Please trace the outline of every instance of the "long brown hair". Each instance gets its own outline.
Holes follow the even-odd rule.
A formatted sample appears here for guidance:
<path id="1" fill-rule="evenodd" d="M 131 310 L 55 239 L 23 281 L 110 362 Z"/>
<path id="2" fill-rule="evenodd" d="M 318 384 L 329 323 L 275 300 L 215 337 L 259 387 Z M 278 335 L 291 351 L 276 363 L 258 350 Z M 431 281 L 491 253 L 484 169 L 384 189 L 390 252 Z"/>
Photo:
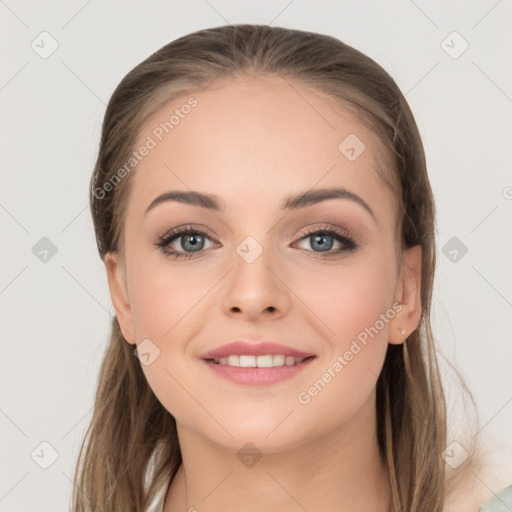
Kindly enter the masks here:
<path id="1" fill-rule="evenodd" d="M 182 37 L 162 47 L 129 72 L 114 91 L 105 113 L 98 156 L 90 184 L 90 204 L 100 258 L 108 252 L 123 254 L 123 221 L 133 171 L 119 172 L 132 153 L 142 124 L 155 111 L 174 97 L 206 87 L 217 78 L 229 78 L 239 74 L 278 75 L 291 83 L 311 87 L 352 111 L 376 133 L 390 157 L 388 183 L 396 199 L 398 256 L 405 247 L 422 246 L 421 311 L 420 325 L 403 344 L 389 346 L 382 371 L 377 382 L 377 427 L 379 447 L 389 472 L 392 512 L 441 512 L 448 492 L 456 483 L 454 478 L 448 478 L 442 454 L 447 444 L 447 409 L 430 322 L 430 312 L 435 266 L 435 210 L 420 134 L 408 104 L 391 76 L 369 57 L 333 37 L 315 33 L 270 26 L 242 24 L 206 29 Z M 92 420 L 82 444 L 74 479 L 73 512 L 98 511 L 144 511 L 157 491 L 172 480 L 182 460 L 174 418 L 161 404 L 150 389 L 132 346 L 123 337 L 117 319 L 113 316 L 110 339 L 101 365 Z M 466 461 L 465 467 L 468 472 L 472 466 Z M 462 478 L 462 470 L 454 473 Z"/>

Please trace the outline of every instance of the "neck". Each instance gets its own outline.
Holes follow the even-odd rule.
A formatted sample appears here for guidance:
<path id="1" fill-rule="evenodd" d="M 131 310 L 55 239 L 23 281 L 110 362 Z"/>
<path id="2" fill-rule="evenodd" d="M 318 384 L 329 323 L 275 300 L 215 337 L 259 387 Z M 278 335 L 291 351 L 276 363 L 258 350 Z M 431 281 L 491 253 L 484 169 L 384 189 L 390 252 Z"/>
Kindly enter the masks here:
<path id="1" fill-rule="evenodd" d="M 390 495 L 387 470 L 379 454 L 376 432 L 375 397 L 374 392 L 366 404 L 349 420 L 333 431 L 310 442 L 297 445 L 292 449 L 275 453 L 262 453 L 262 457 L 252 466 L 242 464 L 233 451 L 225 449 L 179 424 L 178 431 L 183 462 L 169 488 L 165 499 L 164 512 L 239 510 L 250 512 L 264 510 L 270 512 L 286 510 L 338 510 L 388 512 Z"/>

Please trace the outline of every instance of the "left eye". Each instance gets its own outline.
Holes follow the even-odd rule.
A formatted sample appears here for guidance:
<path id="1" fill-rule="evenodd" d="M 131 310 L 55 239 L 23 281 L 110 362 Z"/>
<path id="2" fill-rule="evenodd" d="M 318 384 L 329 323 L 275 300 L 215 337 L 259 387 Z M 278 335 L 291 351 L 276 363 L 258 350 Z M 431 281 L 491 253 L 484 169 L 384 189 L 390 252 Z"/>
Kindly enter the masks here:
<path id="1" fill-rule="evenodd" d="M 351 251 L 356 249 L 357 247 L 356 243 L 347 235 L 334 229 L 331 228 L 327 229 L 322 229 L 309 232 L 299 240 L 303 242 L 308 241 L 314 252 L 327 253 L 328 256 L 337 254 L 343 251 Z M 342 245 L 338 249 L 332 250 L 335 241 Z"/>

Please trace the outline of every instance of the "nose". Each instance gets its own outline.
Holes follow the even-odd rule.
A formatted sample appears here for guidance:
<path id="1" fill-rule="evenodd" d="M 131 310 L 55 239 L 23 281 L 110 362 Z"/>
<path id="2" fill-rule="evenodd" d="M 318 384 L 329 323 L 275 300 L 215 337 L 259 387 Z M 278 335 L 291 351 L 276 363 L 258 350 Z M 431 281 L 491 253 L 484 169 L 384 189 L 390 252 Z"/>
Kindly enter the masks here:
<path id="1" fill-rule="evenodd" d="M 233 259 L 233 265 L 230 272 L 226 277 L 226 282 L 222 291 L 222 308 L 226 314 L 238 318 L 243 317 L 251 321 L 256 321 L 260 319 L 277 319 L 287 314 L 291 304 L 290 289 L 286 284 L 286 278 L 279 269 L 272 257 L 271 250 L 265 250 L 255 259 L 245 258 L 243 251 L 235 253 Z"/>

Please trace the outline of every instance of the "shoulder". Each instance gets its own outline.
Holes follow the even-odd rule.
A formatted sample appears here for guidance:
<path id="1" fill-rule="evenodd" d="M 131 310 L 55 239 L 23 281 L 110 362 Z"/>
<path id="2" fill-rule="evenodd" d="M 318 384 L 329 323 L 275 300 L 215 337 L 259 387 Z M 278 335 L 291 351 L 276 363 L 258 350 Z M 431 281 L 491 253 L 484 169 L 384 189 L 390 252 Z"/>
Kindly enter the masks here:
<path id="1" fill-rule="evenodd" d="M 495 494 L 490 500 L 486 502 L 480 507 L 479 512 L 506 512 L 512 510 L 512 485 L 510 485 Z"/>
<path id="2" fill-rule="evenodd" d="M 512 508 L 512 484 L 498 490 L 494 491 L 480 482 L 473 481 L 474 488 L 469 492 L 459 495 L 447 503 L 443 512 L 509 512 Z"/>
<path id="3" fill-rule="evenodd" d="M 471 472 L 462 485 L 448 498 L 443 512 L 509 512 L 512 508 L 512 453 L 509 449 L 504 453 L 494 454 L 484 460 L 479 468 Z"/>

